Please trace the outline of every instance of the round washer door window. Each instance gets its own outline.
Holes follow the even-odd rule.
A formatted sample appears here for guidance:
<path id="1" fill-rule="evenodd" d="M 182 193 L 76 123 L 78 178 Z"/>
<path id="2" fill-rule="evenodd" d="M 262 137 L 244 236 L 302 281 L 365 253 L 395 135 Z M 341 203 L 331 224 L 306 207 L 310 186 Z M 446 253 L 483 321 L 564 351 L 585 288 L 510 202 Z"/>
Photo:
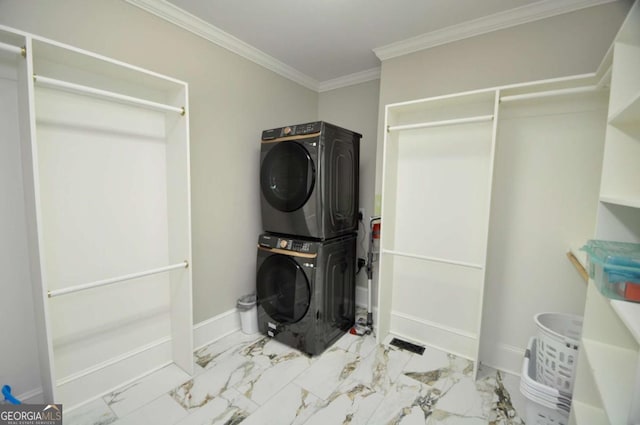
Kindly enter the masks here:
<path id="1" fill-rule="evenodd" d="M 271 206 L 283 212 L 291 212 L 300 208 L 305 204 L 312 192 L 315 182 L 315 166 L 307 150 L 297 142 L 280 142 L 267 153 L 262 162 L 260 180 L 262 193 Z"/>
<path id="2" fill-rule="evenodd" d="M 269 257 L 263 262 L 257 273 L 257 301 L 260 305 L 271 318 L 280 323 L 294 323 L 303 318 L 309 308 L 311 292 L 308 280 L 304 272 L 298 264 L 288 256 L 277 254 Z"/>

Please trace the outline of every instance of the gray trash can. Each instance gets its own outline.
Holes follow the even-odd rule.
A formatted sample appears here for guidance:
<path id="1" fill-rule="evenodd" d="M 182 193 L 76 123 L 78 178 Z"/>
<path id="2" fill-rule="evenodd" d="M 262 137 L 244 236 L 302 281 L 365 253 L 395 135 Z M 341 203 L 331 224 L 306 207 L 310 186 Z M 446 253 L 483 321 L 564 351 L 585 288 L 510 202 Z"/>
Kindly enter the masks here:
<path id="1" fill-rule="evenodd" d="M 255 294 L 243 295 L 237 302 L 237 306 L 236 307 L 240 314 L 241 328 L 242 332 L 246 334 L 254 334 L 258 332 L 256 298 Z"/>

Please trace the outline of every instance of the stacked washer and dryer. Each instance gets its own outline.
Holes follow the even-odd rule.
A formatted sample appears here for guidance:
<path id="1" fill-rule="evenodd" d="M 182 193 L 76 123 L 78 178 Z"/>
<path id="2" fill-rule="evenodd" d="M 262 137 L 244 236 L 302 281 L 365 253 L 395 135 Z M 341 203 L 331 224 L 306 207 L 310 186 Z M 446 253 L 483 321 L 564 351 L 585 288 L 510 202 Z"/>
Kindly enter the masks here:
<path id="1" fill-rule="evenodd" d="M 260 164 L 261 209 L 264 234 L 259 237 L 257 259 L 257 293 L 258 329 L 264 334 L 311 355 L 318 355 L 353 326 L 355 315 L 356 234 L 358 227 L 359 146 L 361 135 L 325 122 L 320 121 L 267 130 L 262 133 Z"/>

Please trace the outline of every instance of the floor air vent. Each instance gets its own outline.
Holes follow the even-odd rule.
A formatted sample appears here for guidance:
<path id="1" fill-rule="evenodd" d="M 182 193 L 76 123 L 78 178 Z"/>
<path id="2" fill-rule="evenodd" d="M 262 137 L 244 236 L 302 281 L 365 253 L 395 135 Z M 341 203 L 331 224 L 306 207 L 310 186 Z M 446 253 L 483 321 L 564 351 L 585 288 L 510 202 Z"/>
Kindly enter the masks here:
<path id="1" fill-rule="evenodd" d="M 425 347 L 420 346 L 403 340 L 397 338 L 393 338 L 390 344 L 395 346 L 401 349 L 405 350 L 421 355 L 424 353 Z"/>

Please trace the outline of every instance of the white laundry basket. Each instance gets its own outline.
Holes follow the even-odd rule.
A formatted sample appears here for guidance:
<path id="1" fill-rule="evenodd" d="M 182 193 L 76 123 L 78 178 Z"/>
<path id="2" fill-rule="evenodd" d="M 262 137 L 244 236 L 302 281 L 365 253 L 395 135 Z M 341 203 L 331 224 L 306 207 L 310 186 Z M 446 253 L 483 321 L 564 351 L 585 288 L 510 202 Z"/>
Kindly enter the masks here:
<path id="1" fill-rule="evenodd" d="M 582 328 L 582 317 L 561 313 L 540 313 L 534 316 L 534 320 L 538 328 L 538 340 L 536 354 L 536 381 L 568 393 L 572 393 L 575 379 L 575 372 Z"/>
<path id="2" fill-rule="evenodd" d="M 536 380 L 536 364 L 537 342 L 536 338 L 531 338 L 524 359 L 521 373 L 520 390 L 527 400 L 524 417 L 526 425 L 567 425 L 568 421 L 571 402 L 571 395 L 541 383 Z"/>

